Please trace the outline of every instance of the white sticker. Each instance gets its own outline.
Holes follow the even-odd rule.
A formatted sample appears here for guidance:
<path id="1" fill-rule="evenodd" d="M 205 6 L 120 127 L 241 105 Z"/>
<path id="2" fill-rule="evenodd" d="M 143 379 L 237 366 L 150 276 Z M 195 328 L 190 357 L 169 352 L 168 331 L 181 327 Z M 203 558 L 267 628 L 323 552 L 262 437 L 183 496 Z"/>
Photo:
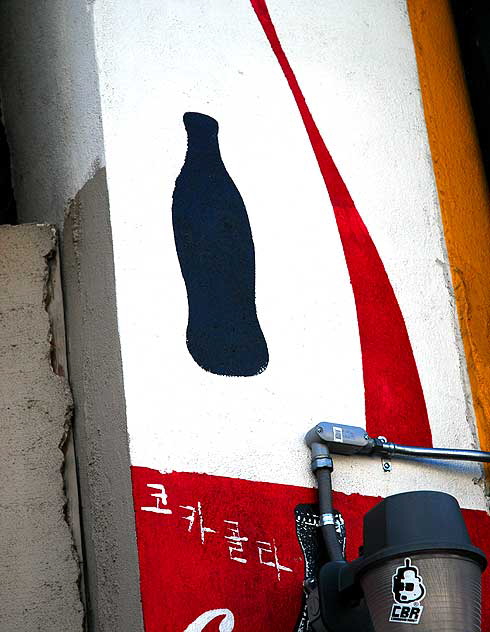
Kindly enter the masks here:
<path id="1" fill-rule="evenodd" d="M 419 624 L 423 610 L 423 606 L 419 603 L 426 597 L 426 590 L 418 568 L 412 564 L 411 558 L 406 558 L 404 565 L 397 568 L 395 573 L 392 577 L 392 589 L 393 597 L 395 602 L 392 607 L 389 621 L 394 623 L 415 624 Z"/>
<path id="2" fill-rule="evenodd" d="M 343 443 L 343 429 L 340 427 L 333 427 L 333 439 L 335 442 L 339 442 Z"/>

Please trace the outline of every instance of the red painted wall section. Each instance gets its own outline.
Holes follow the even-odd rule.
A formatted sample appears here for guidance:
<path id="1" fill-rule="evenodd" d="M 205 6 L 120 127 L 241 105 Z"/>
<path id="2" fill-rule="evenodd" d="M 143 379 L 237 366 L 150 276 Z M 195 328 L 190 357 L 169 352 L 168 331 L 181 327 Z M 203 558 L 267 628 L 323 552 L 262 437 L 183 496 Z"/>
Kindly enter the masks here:
<path id="1" fill-rule="evenodd" d="M 306 488 L 226 478 L 193 473 L 163 473 L 147 468 L 133 467 L 132 471 L 141 579 L 142 598 L 146 632 L 182 632 L 204 612 L 217 609 L 229 609 L 235 617 L 235 632 L 294 631 L 301 607 L 304 561 L 296 533 L 294 509 L 298 504 L 316 502 L 315 490 Z M 344 515 L 347 531 L 347 557 L 354 559 L 362 540 L 362 516 L 381 499 L 372 497 L 335 493 L 335 506 Z M 463 511 L 473 543 L 490 553 L 490 517 L 482 511 Z M 490 576 L 488 570 L 483 576 L 484 593 L 483 630 L 490 630 Z M 205 627 L 206 632 L 218 632 L 220 620 L 216 619 Z"/>

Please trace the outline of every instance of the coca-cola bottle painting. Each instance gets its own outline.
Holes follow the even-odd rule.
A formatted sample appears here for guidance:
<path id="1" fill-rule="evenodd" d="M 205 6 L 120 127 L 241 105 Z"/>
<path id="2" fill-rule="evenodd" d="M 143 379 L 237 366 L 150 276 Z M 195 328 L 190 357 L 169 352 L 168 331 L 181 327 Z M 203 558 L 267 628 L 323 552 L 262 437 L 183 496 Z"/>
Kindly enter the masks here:
<path id="1" fill-rule="evenodd" d="M 175 243 L 188 298 L 187 348 L 195 362 L 205 370 L 218 375 L 231 376 L 254 376 L 265 370 L 269 361 L 268 348 L 258 320 L 255 302 L 255 252 L 248 215 L 241 195 L 227 171 L 221 157 L 218 141 L 218 122 L 211 117 L 197 112 L 186 112 L 183 118 L 188 137 L 188 146 L 184 164 L 177 179 L 173 196 L 172 213 Z"/>

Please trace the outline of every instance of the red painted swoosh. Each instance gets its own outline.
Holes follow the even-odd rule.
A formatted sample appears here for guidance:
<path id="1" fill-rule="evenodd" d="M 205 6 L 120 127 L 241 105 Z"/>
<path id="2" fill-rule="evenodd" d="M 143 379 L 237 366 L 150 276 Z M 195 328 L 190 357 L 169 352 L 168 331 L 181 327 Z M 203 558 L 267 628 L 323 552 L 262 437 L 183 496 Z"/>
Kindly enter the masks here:
<path id="1" fill-rule="evenodd" d="M 390 440 L 408 444 L 433 445 L 424 397 L 412 349 L 403 317 L 392 287 L 379 254 L 317 127 L 275 30 L 265 0 L 251 0 L 252 5 L 293 94 L 314 152 L 333 207 L 353 290 L 356 306 L 362 354 L 366 407 L 366 419 L 368 432 L 373 435 L 386 435 Z"/>

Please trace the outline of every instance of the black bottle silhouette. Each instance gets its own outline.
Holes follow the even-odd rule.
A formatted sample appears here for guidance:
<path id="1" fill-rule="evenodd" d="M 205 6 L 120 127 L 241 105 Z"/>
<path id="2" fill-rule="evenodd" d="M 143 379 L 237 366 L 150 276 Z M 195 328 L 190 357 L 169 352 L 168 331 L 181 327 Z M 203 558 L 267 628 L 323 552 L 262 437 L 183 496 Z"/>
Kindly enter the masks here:
<path id="1" fill-rule="evenodd" d="M 218 122 L 205 114 L 186 112 L 183 119 L 188 136 L 188 147 L 184 164 L 177 179 L 173 196 L 172 215 L 176 248 L 187 291 L 189 311 L 187 331 L 187 346 L 192 357 L 203 369 L 219 375 L 240 376 L 251 376 L 262 372 L 268 364 L 268 350 L 257 316 L 255 302 L 255 254 L 251 230 L 244 202 L 222 161 L 218 143 Z"/>

